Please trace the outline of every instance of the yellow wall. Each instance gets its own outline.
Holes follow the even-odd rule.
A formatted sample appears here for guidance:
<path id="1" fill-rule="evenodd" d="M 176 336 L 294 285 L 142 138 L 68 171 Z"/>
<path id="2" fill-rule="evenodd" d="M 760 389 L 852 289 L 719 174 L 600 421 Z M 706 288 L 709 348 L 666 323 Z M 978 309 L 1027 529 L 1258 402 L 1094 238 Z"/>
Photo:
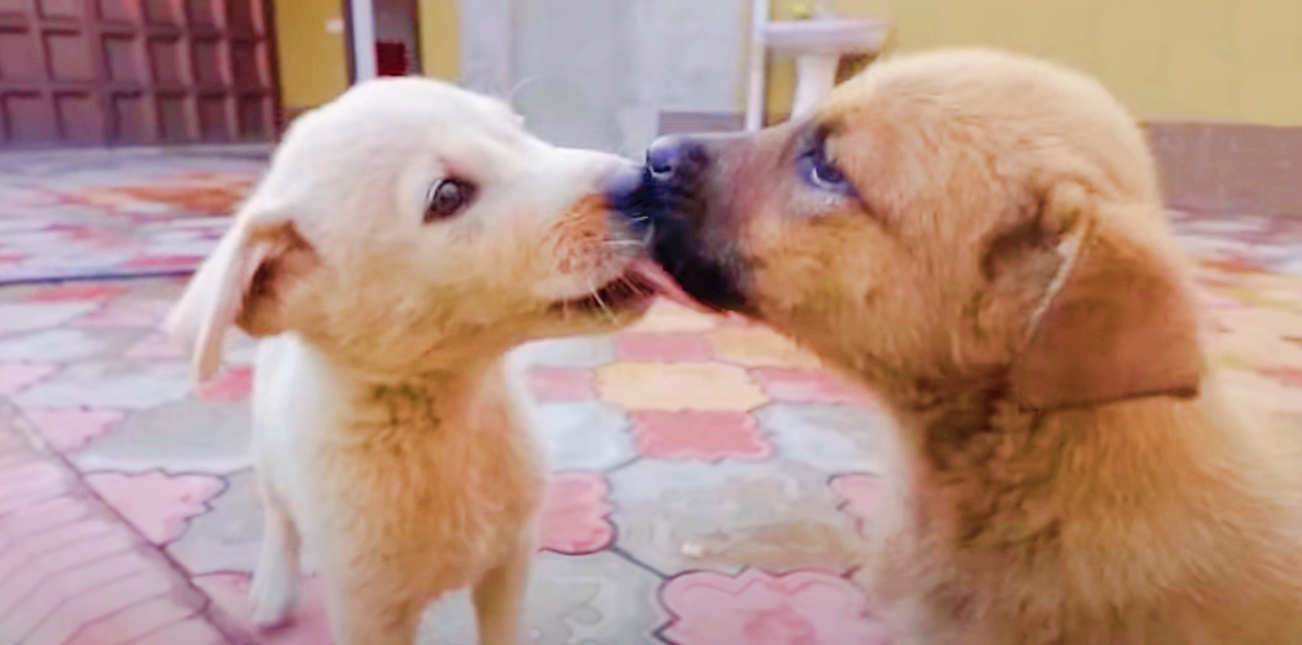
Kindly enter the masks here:
<path id="1" fill-rule="evenodd" d="M 274 5 L 282 105 L 288 108 L 309 108 L 322 104 L 346 89 L 348 82 L 346 39 L 344 33 L 328 33 L 327 23 L 334 19 L 343 19 L 343 0 L 278 0 Z"/>
<path id="2" fill-rule="evenodd" d="M 1302 125 L 1302 0 L 827 0 L 838 15 L 888 17 L 893 25 L 893 44 L 901 51 L 962 44 L 993 44 L 1051 57 L 1097 75 L 1142 117 L 1151 120 L 1228 120 L 1274 125 Z M 790 64 L 778 64 L 771 70 L 769 113 L 786 113 L 793 84 Z M 789 0 L 773 0 L 775 16 L 788 16 Z"/>
<path id="3" fill-rule="evenodd" d="M 282 104 L 289 108 L 308 108 L 318 106 L 344 91 L 348 87 L 347 41 L 344 33 L 329 33 L 326 24 L 335 19 L 344 19 L 344 0 L 281 0 L 274 3 L 277 31 L 279 68 Z M 445 79 L 455 79 L 459 71 L 456 0 L 419 0 L 419 30 L 422 68 L 427 75 Z"/>
<path id="4" fill-rule="evenodd" d="M 459 54 L 457 0 L 419 0 L 419 26 L 422 70 L 425 75 L 446 80 L 457 80 L 459 72 Z"/>

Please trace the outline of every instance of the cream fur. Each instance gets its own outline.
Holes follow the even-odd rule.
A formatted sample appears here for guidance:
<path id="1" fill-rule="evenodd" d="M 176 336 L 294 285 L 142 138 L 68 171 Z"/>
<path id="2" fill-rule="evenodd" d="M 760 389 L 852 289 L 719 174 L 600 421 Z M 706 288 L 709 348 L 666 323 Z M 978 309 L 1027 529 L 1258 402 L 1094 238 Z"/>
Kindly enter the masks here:
<path id="1" fill-rule="evenodd" d="M 509 350 L 530 338 L 597 331 L 628 322 L 648 304 L 650 294 L 637 293 L 610 307 L 582 299 L 622 277 L 641 248 L 608 213 L 600 194 L 605 178 L 622 164 L 615 156 L 556 148 L 528 135 L 505 105 L 433 81 L 404 79 L 369 82 L 295 122 L 275 155 L 268 175 L 237 216 L 231 231 L 193 279 L 168 321 L 173 335 L 192 350 L 200 379 L 217 369 L 226 330 L 233 324 L 261 337 L 254 391 L 254 459 L 266 517 L 265 539 L 250 595 L 257 623 L 271 627 L 289 619 L 298 586 L 300 542 L 319 561 L 331 628 L 339 645 L 410 644 L 423 606 L 448 591 L 471 586 L 482 643 L 505 645 L 521 642 L 520 612 L 544 472 L 522 411 L 522 390 L 509 380 L 502 361 Z M 452 217 L 424 223 L 425 198 L 432 186 L 452 176 L 476 186 L 470 205 Z"/>

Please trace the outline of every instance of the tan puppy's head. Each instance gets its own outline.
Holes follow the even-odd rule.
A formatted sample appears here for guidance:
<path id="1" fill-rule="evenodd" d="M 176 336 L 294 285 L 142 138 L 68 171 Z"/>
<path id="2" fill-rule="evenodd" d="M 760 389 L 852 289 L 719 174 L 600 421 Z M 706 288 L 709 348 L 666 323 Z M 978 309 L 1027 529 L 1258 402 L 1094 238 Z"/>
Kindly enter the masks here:
<path id="1" fill-rule="evenodd" d="M 952 50 L 885 61 L 835 90 L 813 117 L 751 134 L 663 139 L 650 148 L 642 185 L 619 199 L 621 211 L 654 223 L 653 255 L 692 297 L 705 304 L 757 318 L 798 340 L 830 362 L 886 389 L 969 387 L 1010 392 L 1031 408 L 1063 407 L 1155 394 L 1190 394 L 1197 389 L 1202 368 L 1194 317 L 1171 252 L 1153 164 L 1141 133 L 1126 111 L 1094 80 L 1044 62 L 986 50 Z"/>
<path id="2" fill-rule="evenodd" d="M 194 351 L 196 372 L 203 378 L 218 366 L 224 335 L 233 324 L 256 336 L 295 332 L 348 368 L 387 374 L 435 369 L 499 351 L 534 337 L 586 332 L 629 321 L 649 304 L 651 290 L 631 276 L 630 266 L 642 253 L 642 242 L 632 239 L 622 218 L 611 214 L 602 193 L 611 177 L 627 171 L 626 162 L 607 154 L 557 148 L 530 136 L 506 105 L 432 80 L 408 78 L 371 81 L 295 121 L 275 154 L 268 175 L 237 214 L 233 226 L 192 281 L 167 322 L 173 335 Z"/>

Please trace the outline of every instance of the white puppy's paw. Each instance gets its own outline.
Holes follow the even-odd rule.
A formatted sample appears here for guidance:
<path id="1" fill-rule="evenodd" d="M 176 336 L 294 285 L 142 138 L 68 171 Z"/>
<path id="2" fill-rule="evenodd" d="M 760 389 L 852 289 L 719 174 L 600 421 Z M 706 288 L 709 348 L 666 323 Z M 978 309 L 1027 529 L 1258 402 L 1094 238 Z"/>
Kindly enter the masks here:
<path id="1" fill-rule="evenodd" d="M 270 629 L 284 626 L 291 621 L 293 611 L 297 603 L 297 580 L 285 570 L 268 570 L 273 568 L 260 566 L 253 576 L 249 594 L 249 600 L 252 611 L 252 619 L 255 626 L 262 629 Z"/>

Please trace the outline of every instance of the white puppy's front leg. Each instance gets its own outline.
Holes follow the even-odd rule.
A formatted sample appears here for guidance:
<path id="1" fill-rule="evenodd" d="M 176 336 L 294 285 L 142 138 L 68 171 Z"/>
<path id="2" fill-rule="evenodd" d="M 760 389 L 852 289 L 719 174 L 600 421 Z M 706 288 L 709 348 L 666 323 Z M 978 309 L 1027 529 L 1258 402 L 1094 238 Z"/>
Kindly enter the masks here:
<path id="1" fill-rule="evenodd" d="M 278 627 L 288 622 L 292 611 L 297 603 L 300 571 L 300 536 L 284 503 L 265 481 L 264 476 L 259 475 L 264 511 L 264 533 L 261 551 L 250 589 L 250 601 L 255 625 L 262 628 Z"/>
<path id="2" fill-rule="evenodd" d="M 522 538 L 520 547 L 501 564 L 487 573 L 475 585 L 472 593 L 481 645 L 519 645 L 523 640 L 520 618 L 528 579 L 530 561 L 535 549 L 531 534 Z"/>

